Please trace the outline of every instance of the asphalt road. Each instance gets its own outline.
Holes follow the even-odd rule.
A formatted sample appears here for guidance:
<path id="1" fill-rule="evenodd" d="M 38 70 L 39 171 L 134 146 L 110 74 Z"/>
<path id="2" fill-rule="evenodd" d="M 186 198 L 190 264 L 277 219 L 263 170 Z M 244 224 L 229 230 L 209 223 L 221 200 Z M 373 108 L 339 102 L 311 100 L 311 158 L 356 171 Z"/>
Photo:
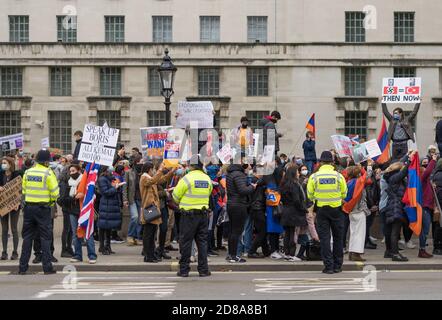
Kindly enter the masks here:
<path id="1" fill-rule="evenodd" d="M 195 272 L 188 278 L 178 278 L 172 272 L 152 273 L 133 272 L 129 273 L 60 273 L 49 276 L 38 274 L 23 276 L 0 273 L 0 299 L 32 299 L 36 300 L 53 299 L 97 299 L 136 300 L 174 299 L 244 300 L 287 300 L 318 299 L 322 300 L 333 299 L 343 300 L 366 299 L 421 299 L 425 300 L 442 299 L 442 271 L 395 271 L 391 272 L 348 272 L 332 275 L 325 275 L 315 272 L 215 272 L 210 278 L 199 278 Z"/>

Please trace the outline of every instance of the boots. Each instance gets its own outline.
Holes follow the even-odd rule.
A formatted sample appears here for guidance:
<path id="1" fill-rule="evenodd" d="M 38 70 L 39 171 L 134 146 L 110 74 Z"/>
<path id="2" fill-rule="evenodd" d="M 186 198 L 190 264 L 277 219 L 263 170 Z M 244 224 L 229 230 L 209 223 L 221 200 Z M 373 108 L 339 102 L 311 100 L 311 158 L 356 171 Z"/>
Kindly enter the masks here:
<path id="1" fill-rule="evenodd" d="M 418 255 L 419 258 L 431 258 L 434 256 L 431 254 L 427 253 L 425 249 L 420 249 Z"/>
<path id="2" fill-rule="evenodd" d="M 306 247 L 305 245 L 301 245 L 300 249 L 297 255 L 297 257 L 304 261 L 308 259 L 307 258 L 304 254 L 306 251 Z"/>
<path id="3" fill-rule="evenodd" d="M 355 261 L 364 262 L 367 260 L 363 258 L 362 259 L 361 254 L 352 252 L 351 252 L 349 254 L 349 260 L 351 261 Z"/>

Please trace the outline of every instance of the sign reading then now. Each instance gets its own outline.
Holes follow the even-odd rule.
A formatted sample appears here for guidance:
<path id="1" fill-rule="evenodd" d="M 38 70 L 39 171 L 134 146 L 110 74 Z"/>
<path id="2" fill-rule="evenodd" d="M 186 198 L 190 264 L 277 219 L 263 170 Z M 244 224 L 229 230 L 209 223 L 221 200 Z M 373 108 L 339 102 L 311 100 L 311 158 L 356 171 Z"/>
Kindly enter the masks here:
<path id="1" fill-rule="evenodd" d="M 421 103 L 421 78 L 383 78 L 383 86 L 382 103 Z"/>

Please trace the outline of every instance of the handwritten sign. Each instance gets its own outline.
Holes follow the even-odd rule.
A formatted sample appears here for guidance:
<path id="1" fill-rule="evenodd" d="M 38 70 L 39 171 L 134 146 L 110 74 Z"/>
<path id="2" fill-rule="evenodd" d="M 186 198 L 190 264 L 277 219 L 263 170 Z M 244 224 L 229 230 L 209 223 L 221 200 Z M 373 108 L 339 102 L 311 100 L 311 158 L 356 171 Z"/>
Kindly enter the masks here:
<path id="1" fill-rule="evenodd" d="M 49 148 L 50 146 L 49 137 L 48 137 L 41 139 L 41 148 Z"/>
<path id="2" fill-rule="evenodd" d="M 22 178 L 19 176 L 4 185 L 3 187 L 5 190 L 0 193 L 0 216 L 4 216 L 17 207 L 21 202 Z"/>
<path id="3" fill-rule="evenodd" d="M 179 116 L 177 118 L 176 127 L 181 128 L 185 128 L 191 125 L 195 128 L 195 123 L 197 123 L 198 128 L 213 128 L 213 110 L 214 110 L 212 102 L 208 101 L 191 102 L 185 101 L 178 101 L 178 112 Z"/>
<path id="4" fill-rule="evenodd" d="M 383 88 L 382 103 L 421 103 L 421 78 L 383 78 Z"/>
<path id="5" fill-rule="evenodd" d="M 334 145 L 336 151 L 341 158 L 346 157 L 351 157 L 352 153 L 351 149 L 353 144 L 350 138 L 346 136 L 340 135 L 332 135 L 331 138 Z"/>
<path id="6" fill-rule="evenodd" d="M 141 143 L 143 155 L 146 157 L 158 159 L 162 158 L 164 153 L 164 146 L 168 135 L 168 131 L 173 128 L 170 126 L 160 126 L 158 127 L 148 127 L 140 129 L 141 133 Z"/>
<path id="7" fill-rule="evenodd" d="M 233 156 L 232 149 L 230 145 L 231 144 L 225 144 L 222 148 L 222 149 L 217 152 L 217 156 L 223 164 L 229 163 Z"/>
<path id="8" fill-rule="evenodd" d="M 376 157 L 381 155 L 382 153 L 376 139 L 372 139 L 364 143 L 365 146 L 369 156 L 372 159 Z"/>
<path id="9" fill-rule="evenodd" d="M 79 158 L 80 161 L 93 162 L 107 166 L 112 166 L 115 154 L 115 149 L 118 141 L 119 129 L 111 128 L 106 123 L 102 126 L 98 126 L 90 124 L 85 124 L 83 137 L 80 149 Z"/>

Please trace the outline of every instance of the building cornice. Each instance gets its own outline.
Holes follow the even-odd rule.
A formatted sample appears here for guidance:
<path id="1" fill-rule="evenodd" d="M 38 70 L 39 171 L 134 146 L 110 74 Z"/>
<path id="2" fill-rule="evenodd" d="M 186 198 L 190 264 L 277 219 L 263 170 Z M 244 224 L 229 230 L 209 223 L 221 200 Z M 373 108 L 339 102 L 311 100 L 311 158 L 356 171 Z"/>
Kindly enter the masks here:
<path id="1" fill-rule="evenodd" d="M 114 101 L 127 102 L 131 102 L 132 98 L 133 97 L 127 96 L 89 96 L 86 98 L 88 102 L 108 101 Z"/>
<path id="2" fill-rule="evenodd" d="M 231 98 L 232 97 L 224 96 L 190 96 L 185 98 L 188 101 L 215 101 L 226 102 L 230 102 Z"/>
<path id="3" fill-rule="evenodd" d="M 17 101 L 30 102 L 32 101 L 32 97 L 30 96 L 0 96 L 0 101 Z"/>
<path id="4" fill-rule="evenodd" d="M 377 97 L 371 97 L 353 96 L 342 96 L 340 97 L 336 97 L 334 98 L 337 103 L 341 102 L 354 101 L 359 101 L 374 102 L 378 102 L 379 98 Z"/>

